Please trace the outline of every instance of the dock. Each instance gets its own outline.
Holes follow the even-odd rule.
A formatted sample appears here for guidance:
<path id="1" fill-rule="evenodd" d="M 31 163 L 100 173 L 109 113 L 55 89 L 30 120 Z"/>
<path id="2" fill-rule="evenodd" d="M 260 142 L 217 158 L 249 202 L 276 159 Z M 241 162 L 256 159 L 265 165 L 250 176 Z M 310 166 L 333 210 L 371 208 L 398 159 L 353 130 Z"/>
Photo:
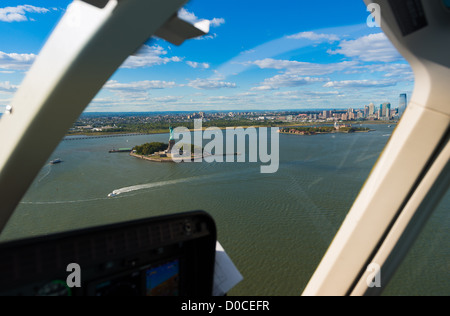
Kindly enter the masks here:
<path id="1" fill-rule="evenodd" d="M 110 150 L 109 153 L 128 153 L 132 152 L 133 149 L 131 148 L 119 148 L 121 149 L 116 149 L 118 150 L 114 149 Z"/>

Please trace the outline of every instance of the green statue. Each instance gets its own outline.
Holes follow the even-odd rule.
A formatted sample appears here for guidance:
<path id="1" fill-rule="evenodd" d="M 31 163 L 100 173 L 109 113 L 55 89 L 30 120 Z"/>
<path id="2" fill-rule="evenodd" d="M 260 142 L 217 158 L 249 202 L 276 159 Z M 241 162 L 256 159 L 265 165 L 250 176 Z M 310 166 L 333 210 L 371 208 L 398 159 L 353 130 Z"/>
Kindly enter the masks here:
<path id="1" fill-rule="evenodd" d="M 170 139 L 168 140 L 173 141 L 175 140 L 174 135 L 174 131 L 173 127 L 170 126 L 169 128 L 170 132 Z"/>

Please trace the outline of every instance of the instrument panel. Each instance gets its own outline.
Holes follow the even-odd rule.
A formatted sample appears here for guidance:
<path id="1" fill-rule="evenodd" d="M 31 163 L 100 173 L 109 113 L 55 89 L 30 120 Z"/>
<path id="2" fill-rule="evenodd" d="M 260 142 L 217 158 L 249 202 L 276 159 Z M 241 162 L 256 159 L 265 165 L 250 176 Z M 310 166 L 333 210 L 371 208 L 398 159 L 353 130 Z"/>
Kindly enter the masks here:
<path id="1" fill-rule="evenodd" d="M 0 244 L 0 295 L 7 296 L 212 296 L 216 240 L 216 227 L 213 219 L 206 212 L 198 211 L 188 213 L 159 217 L 41 237 Z"/>

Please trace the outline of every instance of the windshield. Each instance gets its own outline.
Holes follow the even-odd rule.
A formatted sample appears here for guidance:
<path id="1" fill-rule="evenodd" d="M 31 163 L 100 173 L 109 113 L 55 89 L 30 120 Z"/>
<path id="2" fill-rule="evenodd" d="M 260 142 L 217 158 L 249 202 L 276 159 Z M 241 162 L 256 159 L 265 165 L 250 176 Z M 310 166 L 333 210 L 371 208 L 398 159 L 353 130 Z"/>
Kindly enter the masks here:
<path id="1" fill-rule="evenodd" d="M 73 126 L 40 172 L 1 236 L 2 241 L 167 214 L 203 209 L 214 217 L 218 228 L 218 238 L 245 279 L 229 294 L 236 295 L 297 295 L 302 292 L 337 231 L 400 119 L 413 90 L 414 78 L 410 67 L 376 24 L 362 1 L 355 0 L 345 4 L 335 1 L 277 1 L 213 1 L 195 0 L 179 11 L 179 17 L 193 23 L 207 18 L 211 24 L 211 33 L 177 47 L 157 38 L 151 39 L 115 73 Z M 0 10 L 0 110 L 6 109 L 27 71 L 70 1 L 47 0 L 18 5 L 16 1 L 3 1 Z M 174 141 L 180 146 L 199 135 L 200 139 L 191 149 L 210 154 L 218 159 L 196 163 L 166 163 L 165 149 Z M 228 147 L 225 127 L 256 127 L 248 133 L 244 147 L 236 143 Z M 198 128 L 218 127 L 210 133 L 223 136 L 215 148 Z M 187 131 L 177 132 L 176 127 L 187 127 Z"/>
<path id="2" fill-rule="evenodd" d="M 449 264 L 450 260 L 449 243 L 450 243 L 449 232 L 450 216 L 448 211 L 450 203 L 450 191 L 448 191 L 415 243 L 413 247 L 395 275 L 385 290 L 384 295 L 390 295 L 443 296 L 447 296 L 450 290 Z"/>

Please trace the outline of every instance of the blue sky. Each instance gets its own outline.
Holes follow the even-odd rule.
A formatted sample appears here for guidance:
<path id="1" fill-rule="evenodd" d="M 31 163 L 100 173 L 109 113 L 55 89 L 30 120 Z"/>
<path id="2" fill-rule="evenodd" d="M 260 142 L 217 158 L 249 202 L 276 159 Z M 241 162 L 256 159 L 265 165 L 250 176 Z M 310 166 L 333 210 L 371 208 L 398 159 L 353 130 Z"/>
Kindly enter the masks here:
<path id="1" fill-rule="evenodd" d="M 360 108 L 372 102 L 378 105 L 384 102 L 390 102 L 397 108 L 399 93 L 411 93 L 414 83 L 411 68 L 395 49 L 379 28 L 369 28 L 366 23 L 369 14 L 362 0 L 330 1 L 279 0 L 275 1 L 261 0 L 192 0 L 179 13 L 180 17 L 192 22 L 204 19 L 210 20 L 212 25 L 210 34 L 202 38 L 190 41 L 178 47 L 159 39 L 152 39 L 142 48 L 138 56 L 130 57 L 108 82 L 86 110 L 90 112 L 132 111 L 140 112 L 155 111 L 263 110 L 270 109 Z M 0 4 L 0 110 L 10 103 L 14 94 L 46 40 L 71 1 L 61 0 L 3 0 Z"/>

